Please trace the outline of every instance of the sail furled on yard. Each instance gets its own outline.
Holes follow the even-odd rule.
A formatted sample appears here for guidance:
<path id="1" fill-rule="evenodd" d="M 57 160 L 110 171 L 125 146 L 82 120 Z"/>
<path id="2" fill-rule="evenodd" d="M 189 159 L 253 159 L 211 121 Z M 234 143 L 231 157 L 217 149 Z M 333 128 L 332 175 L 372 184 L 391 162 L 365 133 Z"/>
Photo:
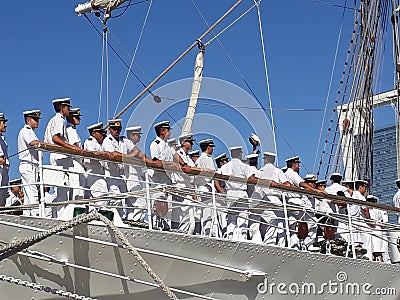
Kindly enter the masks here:
<path id="1" fill-rule="evenodd" d="M 334 172 L 339 172 L 343 174 L 345 179 L 350 180 L 361 178 L 372 178 L 372 164 L 373 112 L 373 99 L 374 91 L 381 65 L 384 42 L 391 5 L 390 0 L 370 0 L 361 2 L 359 8 L 354 11 L 354 25 L 345 63 L 328 127 L 328 132 L 325 139 L 317 174 L 323 177 L 327 177 Z"/>
<path id="2" fill-rule="evenodd" d="M 192 86 L 191 94 L 188 108 L 184 124 L 182 130 L 182 135 L 191 134 L 192 132 L 192 126 L 196 110 L 199 95 L 202 79 L 203 74 L 204 56 L 205 48 L 203 44 L 199 43 L 199 51 L 196 57 L 194 72 L 194 76 Z"/>

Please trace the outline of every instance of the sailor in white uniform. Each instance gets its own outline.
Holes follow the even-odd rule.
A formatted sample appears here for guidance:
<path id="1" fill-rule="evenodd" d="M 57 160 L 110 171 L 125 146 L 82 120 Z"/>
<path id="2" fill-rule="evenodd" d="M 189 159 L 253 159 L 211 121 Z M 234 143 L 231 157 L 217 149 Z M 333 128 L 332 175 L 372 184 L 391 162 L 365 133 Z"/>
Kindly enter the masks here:
<path id="1" fill-rule="evenodd" d="M 8 119 L 5 118 L 4 113 L 0 113 L 0 207 L 4 207 L 6 202 L 7 194 L 7 188 L 9 181 L 9 168 L 10 166 L 8 156 L 8 145 L 5 139 L 4 134 L 6 132 L 7 124 Z"/>
<path id="2" fill-rule="evenodd" d="M 22 195 L 23 197 L 23 193 L 21 193 L 21 189 L 20 186 L 22 182 L 21 179 L 15 179 L 9 181 L 10 189 L 9 195 L 6 200 L 6 207 L 13 206 L 18 206 L 23 204 L 23 202 L 21 198 Z"/>
<path id="3" fill-rule="evenodd" d="M 178 173 L 173 173 L 174 185 L 178 188 L 178 192 L 172 196 L 173 202 L 173 206 L 171 214 L 171 228 L 182 230 L 190 234 L 200 234 L 201 232 L 200 218 L 201 214 L 199 207 L 193 206 L 194 202 L 198 200 L 196 196 L 192 196 L 195 189 L 194 180 L 193 176 L 188 175 L 184 173 L 180 172 Z M 190 167 L 194 167 L 195 165 L 187 153 L 191 150 L 195 140 L 191 134 L 179 136 L 178 139 L 180 147 L 177 153 L 182 160 L 184 165 Z M 182 205 L 178 204 L 182 202 Z"/>
<path id="4" fill-rule="evenodd" d="M 393 205 L 398 208 L 400 208 L 400 179 L 397 179 L 395 182 L 398 189 L 398 190 L 394 196 L 393 199 Z M 398 224 L 400 224 L 400 213 L 396 214 L 398 215 Z"/>
<path id="5" fill-rule="evenodd" d="M 223 153 L 215 157 L 215 161 L 217 166 L 217 172 L 220 173 L 220 168 L 225 164 L 229 162 L 229 159 L 226 153 L 226 152 Z M 221 180 L 218 180 L 219 184 L 222 189 L 225 189 L 225 181 Z"/>
<path id="6" fill-rule="evenodd" d="M 314 216 L 310 211 L 303 210 L 312 208 L 312 204 L 307 196 L 294 193 L 287 193 L 288 198 L 287 203 L 293 207 L 298 207 L 300 210 L 288 211 L 289 225 L 291 231 L 290 234 L 290 240 L 289 247 L 297 248 L 300 246 L 298 236 L 296 231 L 299 221 L 305 222 L 309 225 L 315 223 L 311 221 Z M 321 192 L 305 181 L 299 174 L 301 161 L 298 155 L 285 160 L 288 168 L 285 174 L 289 183 L 299 188 L 319 192 Z M 315 240 L 316 234 L 316 226 L 308 226 L 308 235 L 304 239 L 304 245 L 309 248 L 310 248 Z"/>
<path id="7" fill-rule="evenodd" d="M 160 161 L 172 163 L 174 162 L 174 156 L 177 152 L 166 142 L 170 138 L 171 132 L 170 121 L 163 121 L 158 123 L 153 126 L 155 130 L 157 136 L 155 140 L 150 144 L 150 158 L 154 161 Z M 162 184 L 171 184 L 172 182 L 169 173 L 170 172 L 154 171 L 154 176 L 153 174 L 152 179 L 155 183 Z"/>
<path id="8" fill-rule="evenodd" d="M 127 141 L 126 137 L 120 135 L 122 128 L 122 119 L 114 119 L 108 121 L 109 127 L 109 133 L 104 140 L 102 144 L 103 151 L 107 151 L 117 156 L 124 154 L 127 154 Z M 122 164 L 107 162 L 105 165 L 107 178 L 108 190 L 111 194 L 122 194 L 127 192 L 126 184 L 124 178 L 124 167 Z M 109 200 L 109 204 L 115 206 L 120 206 L 116 209 L 122 218 L 124 214 L 125 200 L 117 199 Z"/>
<path id="9" fill-rule="evenodd" d="M 256 186 L 256 194 L 259 194 L 262 199 L 260 202 L 259 206 L 265 207 L 265 204 L 272 204 L 277 207 L 274 209 L 257 209 L 258 222 L 254 222 L 251 227 L 254 232 L 260 231 L 260 236 L 254 235 L 253 236 L 252 240 L 256 242 L 262 242 L 267 245 L 277 245 L 283 247 L 285 246 L 285 219 L 282 207 L 282 193 L 280 190 L 274 189 L 264 186 Z M 264 166 L 258 171 L 260 172 L 259 179 L 266 179 L 284 185 L 291 186 L 282 170 L 274 165 L 276 158 L 276 153 L 272 152 L 263 152 Z"/>
<path id="10" fill-rule="evenodd" d="M 78 157 L 72 157 L 72 164 L 73 164 L 70 168 L 70 185 L 80 186 L 78 188 L 74 188 L 69 192 L 72 192 L 72 196 L 69 197 L 74 200 L 83 199 L 85 194 L 84 187 L 86 186 L 86 182 L 85 171 L 82 164 L 82 158 Z M 70 112 L 67 118 L 66 133 L 67 131 L 68 140 L 70 144 L 82 148 L 82 143 L 76 127 L 80 124 L 81 117 L 81 113 L 80 108 L 70 108 Z"/>
<path id="11" fill-rule="evenodd" d="M 219 183 L 216 179 L 215 183 L 210 176 L 206 176 L 201 173 L 195 178 L 195 184 L 200 195 L 200 202 L 205 206 L 202 210 L 201 215 L 202 234 L 207 236 L 211 235 L 221 237 L 225 234 L 226 228 L 225 216 L 223 212 L 218 212 L 217 216 L 218 224 L 214 224 L 213 217 L 212 201 L 211 192 L 215 189 L 220 193 L 224 191 L 219 185 Z M 207 171 L 216 171 L 217 169 L 215 161 L 212 155 L 215 145 L 212 139 L 207 139 L 199 141 L 199 145 L 202 151 L 201 155 L 196 161 L 196 166 Z M 227 204 L 217 201 L 217 206 L 224 206 Z"/>
<path id="12" fill-rule="evenodd" d="M 66 148 L 75 150 L 82 154 L 82 149 L 78 146 L 69 144 L 68 137 L 66 131 L 66 122 L 65 118 L 69 115 L 70 103 L 70 98 L 61 98 L 52 100 L 53 106 L 56 113 L 49 121 L 46 128 L 44 138 L 44 142 L 57 145 Z M 69 200 L 69 179 L 68 170 L 72 165 L 72 161 L 71 157 L 63 154 L 54 153 L 50 153 L 50 164 L 55 167 L 60 168 L 63 172 L 63 182 L 59 186 L 55 187 L 55 193 L 54 191 L 55 198 L 53 202 L 61 202 Z M 53 207 L 53 218 L 58 216 L 63 212 L 63 207 L 59 206 Z"/>
<path id="13" fill-rule="evenodd" d="M 247 220 L 249 204 L 247 198 L 248 198 L 247 191 L 247 184 L 238 182 L 228 181 L 226 183 L 226 188 L 228 200 L 227 233 L 227 237 L 231 239 L 247 239 L 247 232 L 248 224 Z M 259 179 L 253 174 L 255 173 L 248 164 L 242 163 L 242 146 L 229 147 L 231 155 L 231 161 L 221 167 L 221 174 L 231 176 L 248 179 Z"/>
<path id="14" fill-rule="evenodd" d="M 342 179 L 342 175 L 336 172 L 332 173 L 330 177 L 331 185 L 327 186 L 325 190 L 328 194 L 342 196 L 351 197 L 347 190 L 347 187 L 341 184 Z M 347 221 L 347 203 L 341 203 L 333 201 L 329 201 L 328 203 L 332 211 L 329 213 L 336 214 L 340 214 L 339 218 L 343 218 Z M 335 226 L 337 222 L 337 232 L 338 236 L 343 238 L 347 241 L 349 241 L 349 229 L 345 222 L 335 221 L 334 224 Z"/>
<path id="15" fill-rule="evenodd" d="M 196 163 L 196 162 L 200 155 L 199 150 L 193 150 L 189 152 L 188 153 L 189 157 L 192 159 L 193 163 L 197 164 Z"/>
<path id="16" fill-rule="evenodd" d="M 385 228 L 384 221 L 384 215 L 382 210 L 377 208 L 372 208 L 372 206 L 369 210 L 371 220 L 373 220 L 372 226 L 371 243 L 372 260 L 377 261 L 383 262 L 383 255 L 386 251 L 387 237 L 384 231 L 381 231 Z M 379 198 L 373 195 L 368 195 L 366 198 L 366 202 L 377 203 Z"/>
<path id="17" fill-rule="evenodd" d="M 126 129 L 126 134 L 128 139 L 127 144 L 127 153 L 126 157 L 130 158 L 134 158 L 138 159 L 137 165 L 125 165 L 125 174 L 127 185 L 128 192 L 133 192 L 138 191 L 142 189 L 142 169 L 145 162 L 151 162 L 151 160 L 146 157 L 145 153 L 140 150 L 137 145 L 140 142 L 142 133 L 142 126 L 131 126 Z M 127 199 L 126 207 L 127 205 L 127 219 L 135 221 L 144 221 L 147 213 L 147 203 L 146 198 L 133 195 Z"/>
<path id="18" fill-rule="evenodd" d="M 104 163 L 100 160 L 85 158 L 84 162 L 87 173 L 86 186 L 88 190 L 88 197 L 97 198 L 106 195 L 108 191 L 107 183 L 105 179 L 105 174 Z M 87 127 L 90 137 L 84 141 L 84 149 L 88 151 L 94 152 L 98 154 L 110 154 L 107 152 L 103 152 L 102 144 L 106 136 L 106 132 L 103 128 L 103 123 L 102 122 L 91 125 Z M 105 202 L 99 204 L 105 205 Z"/>
<path id="19" fill-rule="evenodd" d="M 366 256 L 372 259 L 371 244 L 371 236 L 366 232 L 369 231 L 369 226 L 366 221 L 370 219 L 369 208 L 358 204 L 352 204 L 348 206 L 349 213 L 352 218 L 352 241 L 355 243 L 361 243 L 363 247 L 367 250 Z M 352 197 L 354 199 L 365 201 L 367 200 L 365 198 L 368 186 L 368 182 L 364 180 L 355 180 L 355 190 Z"/>
<path id="20" fill-rule="evenodd" d="M 34 131 L 34 130 L 38 128 L 41 114 L 40 110 L 31 110 L 29 111 L 24 111 L 23 114 L 25 120 L 25 124 L 20 131 L 18 135 L 18 152 L 20 163 L 19 167 L 24 193 L 24 204 L 28 205 L 31 204 L 39 204 L 39 193 L 37 184 L 40 182 L 38 165 L 39 161 L 39 155 L 42 155 L 42 152 L 37 151 L 34 147 L 39 141 Z M 32 210 L 24 210 L 24 215 L 38 216 L 39 211 L 37 208 Z"/>

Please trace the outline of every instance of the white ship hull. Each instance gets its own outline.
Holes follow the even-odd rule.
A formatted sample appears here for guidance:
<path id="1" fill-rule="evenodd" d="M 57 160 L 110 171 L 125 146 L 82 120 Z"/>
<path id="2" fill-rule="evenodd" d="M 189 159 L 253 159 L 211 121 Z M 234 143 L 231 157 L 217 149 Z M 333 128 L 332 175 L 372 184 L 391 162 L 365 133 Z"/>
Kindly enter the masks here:
<path id="1" fill-rule="evenodd" d="M 180 299 L 292 299 L 298 291 L 297 299 L 348 299 L 357 295 L 357 299 L 381 299 L 376 293 L 377 287 L 386 293 L 396 294 L 393 288 L 400 285 L 400 266 L 374 262 L 248 243 L 168 232 L 134 228 L 121 228 L 122 232 L 148 263 Z M 122 245 L 111 229 L 99 224 L 82 224 L 61 234 L 53 236 L 29 248 L 29 252 L 19 252 L 0 262 L 0 274 L 8 277 L 2 276 L 0 283 L 3 299 L 63 299 L 69 294 L 55 295 L 54 292 L 68 291 L 77 299 L 164 299 L 168 298 L 135 259 Z M 47 230 L 61 223 L 57 220 L 2 215 L 0 219 L 1 224 L 0 241 L 10 242 L 38 234 L 42 230 Z M 51 291 L 38 290 L 38 284 L 55 290 Z M 399 299 L 397 295 L 385 295 L 383 299 Z"/>

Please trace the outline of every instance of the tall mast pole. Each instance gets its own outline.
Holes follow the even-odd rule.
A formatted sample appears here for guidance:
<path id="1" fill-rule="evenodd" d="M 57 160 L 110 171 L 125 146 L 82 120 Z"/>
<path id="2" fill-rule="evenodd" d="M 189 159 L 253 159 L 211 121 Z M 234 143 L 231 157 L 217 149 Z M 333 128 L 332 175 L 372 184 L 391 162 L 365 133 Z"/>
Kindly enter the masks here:
<path id="1" fill-rule="evenodd" d="M 394 61 L 396 70 L 395 75 L 395 83 L 396 99 L 395 103 L 396 107 L 395 110 L 396 114 L 395 118 L 396 122 L 396 146 L 397 168 L 397 178 L 400 178 L 400 118 L 399 114 L 400 110 L 399 96 L 400 72 L 400 60 L 399 45 L 400 47 L 399 37 L 398 14 L 400 10 L 400 6 L 399 5 L 398 0 L 392 0 L 392 15 L 391 19 L 393 30 L 393 49 Z"/>

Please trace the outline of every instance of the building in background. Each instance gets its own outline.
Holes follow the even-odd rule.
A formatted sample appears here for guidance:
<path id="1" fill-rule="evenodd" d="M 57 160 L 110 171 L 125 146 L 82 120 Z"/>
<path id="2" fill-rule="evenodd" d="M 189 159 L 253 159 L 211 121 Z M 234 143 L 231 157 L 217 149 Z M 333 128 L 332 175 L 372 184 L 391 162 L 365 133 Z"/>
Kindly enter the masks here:
<path id="1" fill-rule="evenodd" d="M 371 193 L 379 198 L 380 203 L 388 205 L 393 205 L 392 199 L 397 190 L 395 182 L 397 178 L 396 144 L 396 128 L 395 125 L 381 128 L 374 130 L 373 145 L 373 175 L 371 189 Z M 393 214 L 389 214 L 389 221 L 392 223 L 397 223 L 397 217 Z"/>

